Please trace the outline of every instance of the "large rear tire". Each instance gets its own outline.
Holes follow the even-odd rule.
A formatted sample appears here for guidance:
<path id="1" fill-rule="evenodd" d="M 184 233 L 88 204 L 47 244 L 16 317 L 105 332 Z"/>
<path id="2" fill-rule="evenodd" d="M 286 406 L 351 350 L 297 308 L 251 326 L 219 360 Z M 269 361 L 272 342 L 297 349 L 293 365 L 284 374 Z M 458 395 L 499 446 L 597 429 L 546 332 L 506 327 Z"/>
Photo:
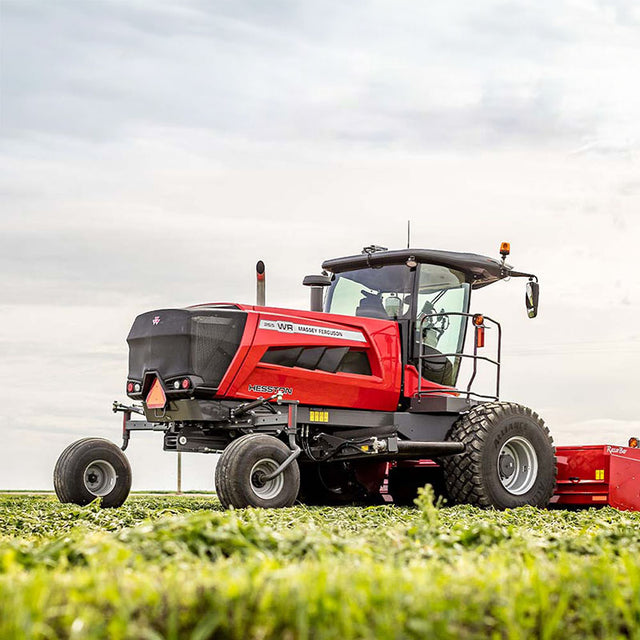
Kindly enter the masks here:
<path id="1" fill-rule="evenodd" d="M 291 453 L 290 449 L 276 437 L 264 434 L 249 434 L 234 440 L 223 452 L 216 466 L 215 481 L 217 495 L 224 509 L 232 506 L 236 508 L 255 507 L 275 508 L 292 506 L 296 499 L 300 485 L 300 476 L 298 464 L 295 460 L 280 474 L 271 480 L 263 481 L 262 477 L 276 470 L 287 458 Z"/>
<path id="2" fill-rule="evenodd" d="M 447 490 L 454 502 L 501 509 L 530 505 L 538 507 L 546 507 L 552 497 L 555 485 L 557 469 L 553 441 L 542 419 L 530 409 L 514 403 L 494 402 L 478 405 L 455 421 L 447 439 L 464 443 L 466 448 L 463 453 L 442 458 Z"/>
<path id="3" fill-rule="evenodd" d="M 54 488 L 60 502 L 77 504 L 82 506 L 87 504 L 100 497 L 102 507 L 119 507 L 124 503 L 130 492 L 132 477 L 130 464 L 124 454 L 113 442 L 100 438 L 84 438 L 69 445 L 59 457 L 54 470 Z"/>

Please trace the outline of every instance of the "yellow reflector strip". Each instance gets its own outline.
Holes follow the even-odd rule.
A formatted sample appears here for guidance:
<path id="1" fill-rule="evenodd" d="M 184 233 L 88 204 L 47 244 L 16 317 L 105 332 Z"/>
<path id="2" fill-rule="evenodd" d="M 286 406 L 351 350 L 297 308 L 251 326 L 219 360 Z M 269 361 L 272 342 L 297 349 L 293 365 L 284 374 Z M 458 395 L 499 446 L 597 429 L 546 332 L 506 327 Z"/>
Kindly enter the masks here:
<path id="1" fill-rule="evenodd" d="M 146 399 L 147 408 L 154 409 L 164 408 L 166 401 L 166 395 L 157 377 L 153 383 L 149 393 Z"/>
<path id="2" fill-rule="evenodd" d="M 311 422 L 329 422 L 329 415 L 328 411 L 324 411 L 310 410 L 310 418 L 309 418 Z"/>
<path id="3" fill-rule="evenodd" d="M 598 480 L 604 480 L 604 469 L 596 469 L 595 474 L 595 479 Z"/>

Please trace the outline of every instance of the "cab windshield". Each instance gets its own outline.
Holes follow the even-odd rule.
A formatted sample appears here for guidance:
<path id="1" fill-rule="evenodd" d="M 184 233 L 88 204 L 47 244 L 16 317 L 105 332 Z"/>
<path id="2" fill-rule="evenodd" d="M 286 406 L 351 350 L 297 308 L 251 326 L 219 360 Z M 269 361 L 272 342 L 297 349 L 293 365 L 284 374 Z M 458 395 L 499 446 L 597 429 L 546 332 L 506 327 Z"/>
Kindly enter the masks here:
<path id="1" fill-rule="evenodd" d="M 386 265 L 380 268 L 367 268 L 335 274 L 325 301 L 325 311 L 330 313 L 396 320 L 411 320 L 413 339 L 412 355 L 408 358 L 416 364 L 420 353 L 428 357 L 423 362 L 423 375 L 435 382 L 448 385 L 454 384 L 461 360 L 453 355 L 462 352 L 467 318 L 455 315 L 433 315 L 468 312 L 470 285 L 462 272 L 447 267 L 422 263 L 413 271 L 405 265 Z"/>
<path id="2" fill-rule="evenodd" d="M 438 312 L 466 312 L 469 292 L 469 286 L 462 272 L 442 266 L 421 263 L 416 271 L 412 271 L 405 265 L 389 265 L 379 268 L 369 268 L 337 273 L 329 288 L 325 302 L 325 311 L 329 313 L 391 319 L 405 319 L 414 318 L 416 313 L 419 321 L 426 315 Z M 438 343 L 442 341 L 447 330 L 435 319 L 424 324 L 432 331 L 430 340 L 435 342 L 435 335 L 438 334 Z M 417 300 L 412 313 L 415 272 L 418 272 Z M 454 351 L 458 343 L 455 339 L 451 345 Z"/>
<path id="3" fill-rule="evenodd" d="M 325 311 L 330 313 L 388 319 L 407 317 L 410 311 L 410 297 L 413 287 L 412 273 L 408 267 L 404 265 L 389 265 L 379 268 L 360 269 L 336 274 L 329 289 L 325 303 Z"/>

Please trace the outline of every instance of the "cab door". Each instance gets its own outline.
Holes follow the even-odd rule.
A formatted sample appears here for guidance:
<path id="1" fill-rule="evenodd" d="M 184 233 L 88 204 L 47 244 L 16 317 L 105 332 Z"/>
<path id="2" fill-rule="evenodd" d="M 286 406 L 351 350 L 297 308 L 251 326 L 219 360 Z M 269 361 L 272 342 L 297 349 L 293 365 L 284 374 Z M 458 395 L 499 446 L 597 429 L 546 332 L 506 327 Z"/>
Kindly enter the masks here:
<path id="1" fill-rule="evenodd" d="M 422 353 L 422 370 L 423 378 L 440 385 L 455 386 L 461 361 L 459 355 L 463 350 L 467 324 L 467 317 L 457 314 L 468 313 L 471 287 L 464 273 L 447 267 L 422 263 L 417 268 L 414 298 L 412 309 L 412 321 L 411 338 L 408 347 L 408 362 L 419 369 L 419 357 Z"/>

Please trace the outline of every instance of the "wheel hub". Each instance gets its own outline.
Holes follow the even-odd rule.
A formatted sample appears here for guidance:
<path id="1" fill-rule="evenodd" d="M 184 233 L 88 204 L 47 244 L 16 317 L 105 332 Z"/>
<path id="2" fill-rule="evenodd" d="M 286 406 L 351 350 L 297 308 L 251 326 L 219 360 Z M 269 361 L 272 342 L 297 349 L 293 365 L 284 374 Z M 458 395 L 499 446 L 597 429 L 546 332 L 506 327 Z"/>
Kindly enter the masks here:
<path id="1" fill-rule="evenodd" d="M 250 471 L 251 488 L 254 494 L 260 498 L 265 499 L 271 499 L 278 496 L 284 488 L 284 477 L 282 473 L 270 480 L 265 480 L 265 477 L 276 470 L 279 466 L 277 462 L 270 458 L 264 458 L 255 463 Z"/>
<path id="2" fill-rule="evenodd" d="M 510 477 L 513 473 L 515 469 L 515 460 L 511 455 L 507 454 L 503 454 L 500 458 L 499 463 L 500 473 L 505 479 Z"/>
<path id="3" fill-rule="evenodd" d="M 260 488 L 264 487 L 265 483 L 264 479 L 266 475 L 263 471 L 259 470 L 254 472 L 251 479 L 253 486 Z"/>
<path id="4" fill-rule="evenodd" d="M 109 494 L 115 487 L 117 480 L 117 474 L 112 464 L 104 460 L 98 460 L 92 462 L 87 466 L 83 475 L 83 480 L 85 488 L 93 495 L 97 497 L 103 497 Z"/>
<path id="5" fill-rule="evenodd" d="M 528 492 L 533 486 L 538 476 L 538 458 L 533 444 L 526 438 L 522 436 L 515 436 L 508 439 L 502 446 L 498 455 L 497 468 L 500 481 L 504 488 L 513 495 L 522 495 Z"/>

